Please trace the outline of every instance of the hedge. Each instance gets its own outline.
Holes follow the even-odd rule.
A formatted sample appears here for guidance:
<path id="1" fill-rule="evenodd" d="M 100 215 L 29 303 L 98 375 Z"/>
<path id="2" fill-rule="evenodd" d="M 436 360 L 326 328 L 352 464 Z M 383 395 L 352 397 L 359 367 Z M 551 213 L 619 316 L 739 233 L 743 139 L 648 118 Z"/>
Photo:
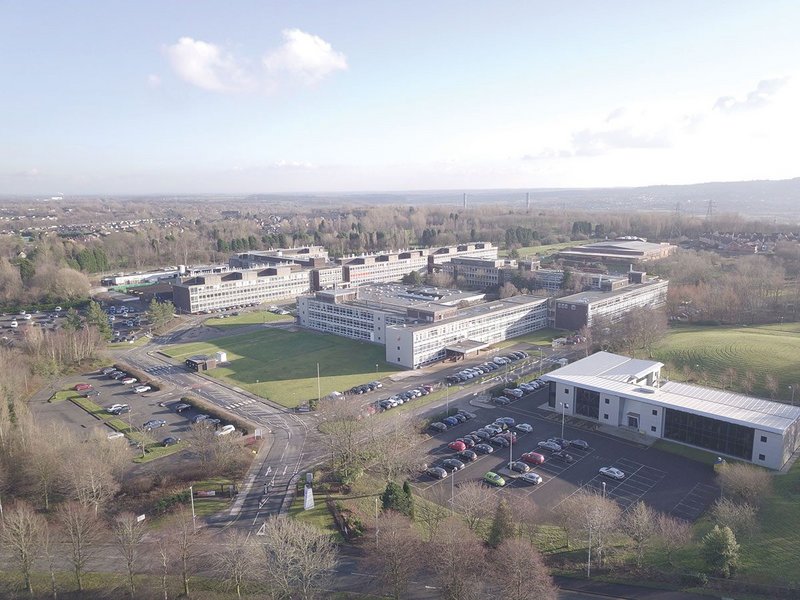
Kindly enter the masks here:
<path id="1" fill-rule="evenodd" d="M 242 431 L 245 435 L 253 432 L 258 427 L 258 425 L 214 404 L 195 396 L 182 396 L 181 401 L 191 405 L 202 412 L 229 423 L 233 425 L 238 429 Z"/>

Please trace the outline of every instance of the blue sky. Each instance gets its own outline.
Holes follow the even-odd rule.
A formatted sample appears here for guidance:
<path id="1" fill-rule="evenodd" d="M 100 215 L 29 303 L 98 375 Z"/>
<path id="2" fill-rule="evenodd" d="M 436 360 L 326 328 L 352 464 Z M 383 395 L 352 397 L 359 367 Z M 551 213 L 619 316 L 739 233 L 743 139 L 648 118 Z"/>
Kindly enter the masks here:
<path id="1" fill-rule="evenodd" d="M 800 102 L 799 36 L 800 4 L 796 2 L 621 2 L 327 1 L 39 2 L 0 2 L 0 194 L 157 193 L 217 193 L 618 186 L 800 176 L 795 159 L 800 122 L 795 113 Z"/>

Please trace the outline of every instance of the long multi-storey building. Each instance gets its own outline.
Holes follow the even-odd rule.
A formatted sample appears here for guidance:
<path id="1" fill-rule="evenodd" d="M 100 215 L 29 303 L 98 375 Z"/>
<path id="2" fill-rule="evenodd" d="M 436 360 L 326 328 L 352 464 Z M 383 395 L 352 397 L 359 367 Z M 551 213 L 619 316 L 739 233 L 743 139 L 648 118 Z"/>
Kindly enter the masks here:
<path id="1" fill-rule="evenodd" d="M 298 322 L 303 327 L 385 345 L 387 362 L 410 368 L 416 368 L 454 356 L 473 354 L 493 343 L 548 327 L 548 299 L 529 296 L 518 296 L 494 302 L 483 303 L 484 295 L 480 293 L 386 284 L 319 292 L 298 298 Z"/>
<path id="2" fill-rule="evenodd" d="M 677 246 L 667 243 L 652 243 L 640 238 L 625 237 L 574 247 L 559 251 L 557 257 L 571 264 L 583 264 L 597 262 L 609 264 L 626 265 L 644 263 L 662 259 L 668 257 L 677 250 Z"/>
<path id="3" fill-rule="evenodd" d="M 586 291 L 557 299 L 555 306 L 555 328 L 577 331 L 586 326 L 591 326 L 596 318 L 605 318 L 612 322 L 620 321 L 632 308 L 643 307 L 659 308 L 665 305 L 668 291 L 668 281 L 657 279 L 646 281 L 644 273 L 630 272 L 629 277 L 630 285 L 608 291 Z"/>
<path id="4" fill-rule="evenodd" d="M 455 257 L 440 264 L 440 270 L 459 285 L 472 288 L 488 288 L 501 286 L 520 272 L 515 260 L 492 258 Z"/>

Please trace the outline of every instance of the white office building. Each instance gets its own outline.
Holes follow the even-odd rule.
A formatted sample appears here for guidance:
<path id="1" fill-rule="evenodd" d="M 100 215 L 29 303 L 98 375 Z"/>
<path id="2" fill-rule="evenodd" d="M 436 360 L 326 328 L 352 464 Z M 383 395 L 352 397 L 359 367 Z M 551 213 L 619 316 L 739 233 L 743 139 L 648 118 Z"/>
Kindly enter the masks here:
<path id="1" fill-rule="evenodd" d="M 662 381 L 661 376 L 662 363 L 631 358 L 605 352 L 599 352 L 542 376 L 550 384 L 549 405 L 553 410 L 609 426 L 623 428 L 645 435 L 685 444 L 773 469 L 781 469 L 800 445 L 800 408 L 760 398 L 678 382 Z"/>

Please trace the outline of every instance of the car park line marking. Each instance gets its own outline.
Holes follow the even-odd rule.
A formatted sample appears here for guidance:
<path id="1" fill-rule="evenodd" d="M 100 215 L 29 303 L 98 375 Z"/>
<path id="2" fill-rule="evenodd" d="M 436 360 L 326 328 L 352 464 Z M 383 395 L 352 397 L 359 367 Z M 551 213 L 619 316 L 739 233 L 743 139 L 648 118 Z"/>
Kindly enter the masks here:
<path id="1" fill-rule="evenodd" d="M 670 512 L 678 517 L 689 521 L 693 521 L 700 517 L 712 500 L 716 498 L 719 494 L 719 490 L 714 486 L 701 483 L 697 483 L 673 508 Z"/>

